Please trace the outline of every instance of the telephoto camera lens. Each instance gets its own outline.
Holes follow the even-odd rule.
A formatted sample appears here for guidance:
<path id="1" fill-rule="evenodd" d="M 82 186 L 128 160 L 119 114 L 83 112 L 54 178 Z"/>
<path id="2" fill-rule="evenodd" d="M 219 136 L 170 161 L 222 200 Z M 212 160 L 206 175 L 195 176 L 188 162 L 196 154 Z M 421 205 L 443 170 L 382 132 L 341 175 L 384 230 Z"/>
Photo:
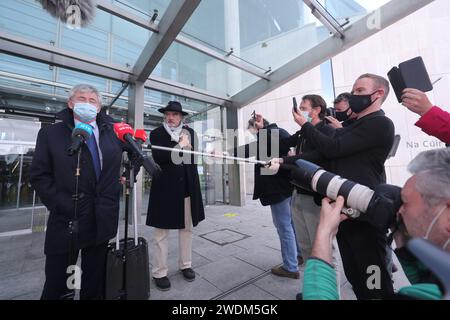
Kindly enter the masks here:
<path id="1" fill-rule="evenodd" d="M 382 184 L 372 189 L 368 187 L 354 182 L 327 171 L 313 163 L 303 160 L 298 160 L 295 167 L 291 171 L 291 183 L 305 190 L 315 192 L 336 201 L 338 196 L 342 196 L 345 200 L 345 207 L 342 212 L 350 217 L 369 222 L 383 232 L 387 232 L 390 227 L 396 220 L 398 210 L 402 204 L 401 197 L 401 188 L 393 185 Z"/>
<path id="2" fill-rule="evenodd" d="M 316 192 L 333 200 L 336 200 L 338 196 L 343 196 L 345 200 L 345 208 L 343 212 L 353 218 L 356 218 L 360 216 L 361 212 L 366 212 L 374 195 L 374 191 L 367 187 L 346 179 L 327 171 L 312 163 L 304 160 L 298 160 L 296 163 L 297 167 L 291 174 L 293 184 L 303 189 Z"/>

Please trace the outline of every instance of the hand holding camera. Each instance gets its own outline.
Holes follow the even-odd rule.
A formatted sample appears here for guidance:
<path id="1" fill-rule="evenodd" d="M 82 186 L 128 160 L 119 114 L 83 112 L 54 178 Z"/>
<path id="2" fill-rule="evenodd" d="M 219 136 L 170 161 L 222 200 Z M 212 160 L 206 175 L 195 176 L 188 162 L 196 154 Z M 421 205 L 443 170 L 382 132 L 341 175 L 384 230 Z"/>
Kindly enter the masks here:
<path id="1" fill-rule="evenodd" d="M 322 206 L 320 215 L 319 230 L 325 234 L 323 235 L 329 235 L 331 240 L 337 235 L 338 229 L 340 223 L 349 217 L 342 213 L 343 207 L 344 207 L 345 201 L 344 197 L 340 196 L 334 201 L 328 198 L 322 199 Z"/>

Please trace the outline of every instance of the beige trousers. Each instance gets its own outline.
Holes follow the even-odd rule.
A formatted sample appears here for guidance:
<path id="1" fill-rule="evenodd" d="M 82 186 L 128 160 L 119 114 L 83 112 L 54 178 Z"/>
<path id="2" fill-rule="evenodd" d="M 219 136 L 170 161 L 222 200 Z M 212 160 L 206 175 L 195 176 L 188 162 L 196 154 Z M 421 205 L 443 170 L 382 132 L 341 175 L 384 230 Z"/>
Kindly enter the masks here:
<path id="1" fill-rule="evenodd" d="M 185 220 L 185 229 L 179 229 L 179 266 L 180 270 L 191 268 L 192 262 L 192 228 L 193 230 L 191 211 L 191 204 L 190 197 L 185 198 L 185 210 L 184 214 Z M 154 232 L 153 234 L 155 246 L 154 247 L 154 266 L 152 270 L 152 276 L 155 278 L 161 278 L 167 276 L 168 270 L 167 260 L 168 258 L 168 236 L 170 230 L 154 228 Z"/>
<path id="2" fill-rule="evenodd" d="M 311 256 L 313 244 L 315 239 L 320 219 L 320 215 L 321 207 L 316 205 L 312 196 L 300 194 L 294 189 L 291 206 L 292 217 L 298 245 L 300 246 L 301 252 L 305 262 Z M 340 254 L 336 238 L 334 238 L 332 244 L 332 254 L 333 264 L 335 268 L 338 290 L 338 294 L 340 290 Z"/>

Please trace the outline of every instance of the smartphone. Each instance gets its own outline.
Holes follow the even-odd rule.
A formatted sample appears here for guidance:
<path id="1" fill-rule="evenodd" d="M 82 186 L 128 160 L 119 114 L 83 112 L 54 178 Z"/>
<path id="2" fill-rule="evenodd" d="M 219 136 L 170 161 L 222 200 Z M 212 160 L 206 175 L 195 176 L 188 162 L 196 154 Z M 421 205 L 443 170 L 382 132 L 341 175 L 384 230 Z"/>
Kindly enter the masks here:
<path id="1" fill-rule="evenodd" d="M 326 108 L 326 116 L 330 116 L 334 118 L 336 118 L 336 109 L 332 108 L 328 108 L 327 110 Z"/>
<path id="2" fill-rule="evenodd" d="M 335 118 L 336 118 L 336 109 L 332 108 L 327 108 L 326 110 L 326 114 L 327 118 L 329 116 Z M 325 118 L 324 120 L 326 124 L 331 124 L 331 120 L 330 122 L 329 120 Z"/>
<path id="3" fill-rule="evenodd" d="M 298 112 L 298 106 L 297 101 L 295 97 L 293 97 L 293 112 L 299 113 Z"/>

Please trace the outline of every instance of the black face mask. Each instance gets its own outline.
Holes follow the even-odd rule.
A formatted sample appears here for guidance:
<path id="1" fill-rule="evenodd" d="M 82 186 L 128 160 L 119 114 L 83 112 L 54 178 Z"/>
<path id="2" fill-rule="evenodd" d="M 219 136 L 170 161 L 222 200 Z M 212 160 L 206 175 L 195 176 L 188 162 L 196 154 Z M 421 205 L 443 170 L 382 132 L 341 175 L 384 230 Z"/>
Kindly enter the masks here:
<path id="1" fill-rule="evenodd" d="M 351 109 L 349 107 L 346 111 L 340 112 L 336 112 L 336 118 L 339 122 L 343 122 L 348 120 L 353 112 L 348 115 L 348 111 Z"/>
<path id="2" fill-rule="evenodd" d="M 365 110 L 371 106 L 376 100 L 372 102 L 372 95 L 376 93 L 378 91 L 376 91 L 369 95 L 351 95 L 349 98 L 349 104 L 352 111 L 357 114 Z"/>

